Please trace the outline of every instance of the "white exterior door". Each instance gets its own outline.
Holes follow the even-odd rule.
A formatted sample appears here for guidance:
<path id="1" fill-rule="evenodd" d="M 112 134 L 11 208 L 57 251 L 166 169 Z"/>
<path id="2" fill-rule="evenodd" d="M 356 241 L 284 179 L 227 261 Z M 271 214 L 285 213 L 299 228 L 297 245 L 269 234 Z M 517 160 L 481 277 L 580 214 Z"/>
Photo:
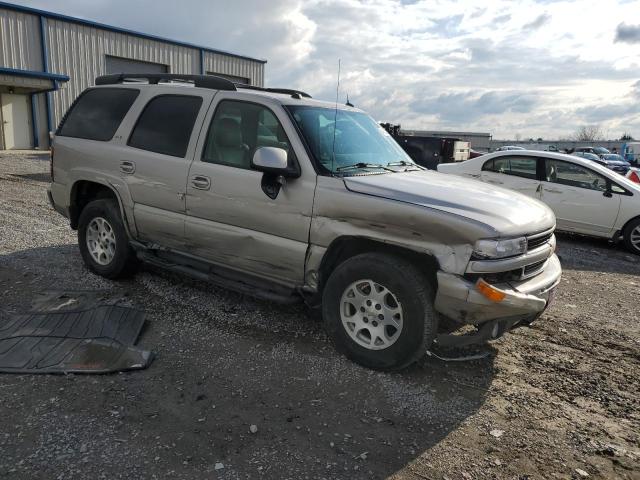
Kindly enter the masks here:
<path id="1" fill-rule="evenodd" d="M 6 149 L 28 149 L 32 148 L 32 129 L 31 125 L 29 99 L 28 95 L 4 93 L 0 95 L 1 101 L 4 140 Z"/>
<path id="2" fill-rule="evenodd" d="M 605 177 L 585 167 L 568 162 L 557 160 L 546 159 L 546 181 L 543 182 L 542 199 L 554 212 L 556 216 L 558 229 L 567 231 L 604 236 L 609 236 L 613 229 L 619 212 L 621 196 L 607 192 L 607 181 Z"/>

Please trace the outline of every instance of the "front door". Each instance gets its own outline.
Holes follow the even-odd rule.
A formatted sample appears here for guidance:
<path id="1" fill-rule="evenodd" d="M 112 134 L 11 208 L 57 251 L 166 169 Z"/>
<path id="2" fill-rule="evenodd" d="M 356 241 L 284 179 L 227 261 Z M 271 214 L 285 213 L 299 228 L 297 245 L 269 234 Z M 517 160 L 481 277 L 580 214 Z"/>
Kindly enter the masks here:
<path id="1" fill-rule="evenodd" d="M 595 235 L 608 236 L 613 230 L 620 208 L 620 194 L 610 192 L 608 186 L 608 180 L 601 174 L 583 166 L 561 160 L 545 159 L 545 179 L 542 190 L 542 200 L 555 212 L 557 223 L 557 228 L 561 230 Z"/>
<path id="2" fill-rule="evenodd" d="M 191 165 L 187 186 L 185 238 L 193 254 L 241 272 L 248 273 L 286 285 L 300 284 L 303 280 L 305 259 L 308 243 L 316 176 L 314 172 L 303 169 L 300 178 L 288 178 L 275 199 L 269 198 L 261 188 L 262 173 L 251 169 L 250 161 L 256 149 L 263 146 L 279 147 L 289 151 L 289 162 L 298 162 L 290 137 L 299 142 L 295 149 L 302 149 L 294 130 L 284 111 L 276 105 L 271 108 L 252 99 L 245 101 L 225 99 L 226 93 L 220 92 L 216 98 L 217 104 L 208 115 L 207 128 L 201 136 L 195 158 Z"/>
<path id="3" fill-rule="evenodd" d="M 6 149 L 28 149 L 32 148 L 32 130 L 30 112 L 29 95 L 4 93 L 0 95 L 1 101 L 3 136 Z"/>

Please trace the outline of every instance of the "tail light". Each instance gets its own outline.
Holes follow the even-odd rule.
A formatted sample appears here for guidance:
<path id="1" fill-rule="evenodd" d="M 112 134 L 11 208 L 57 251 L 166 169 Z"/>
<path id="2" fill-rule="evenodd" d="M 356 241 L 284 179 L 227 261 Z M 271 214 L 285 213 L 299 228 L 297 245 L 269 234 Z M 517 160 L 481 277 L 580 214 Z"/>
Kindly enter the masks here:
<path id="1" fill-rule="evenodd" d="M 639 183 L 640 185 L 640 175 L 639 171 L 633 170 L 627 176 L 628 179 L 635 183 Z"/>

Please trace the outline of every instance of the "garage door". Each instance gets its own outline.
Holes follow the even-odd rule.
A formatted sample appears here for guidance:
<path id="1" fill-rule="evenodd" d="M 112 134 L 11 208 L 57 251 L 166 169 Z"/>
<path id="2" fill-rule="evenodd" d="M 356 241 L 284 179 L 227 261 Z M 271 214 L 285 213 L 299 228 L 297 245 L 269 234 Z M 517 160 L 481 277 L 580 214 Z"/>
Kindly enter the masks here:
<path id="1" fill-rule="evenodd" d="M 106 74 L 127 73 L 168 73 L 169 70 L 167 65 L 130 59 L 106 55 L 105 57 L 106 65 Z"/>

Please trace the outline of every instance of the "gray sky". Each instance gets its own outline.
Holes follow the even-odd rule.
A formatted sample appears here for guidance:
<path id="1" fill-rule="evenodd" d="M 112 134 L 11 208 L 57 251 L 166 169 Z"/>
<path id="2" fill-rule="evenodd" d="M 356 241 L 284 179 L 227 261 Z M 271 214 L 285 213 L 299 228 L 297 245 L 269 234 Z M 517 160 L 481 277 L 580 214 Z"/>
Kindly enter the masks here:
<path id="1" fill-rule="evenodd" d="M 377 120 L 394 122 L 411 129 L 448 129 L 489 131 L 497 138 L 520 136 L 555 138 L 575 132 L 582 125 L 598 124 L 610 138 L 618 138 L 624 131 L 640 138 L 640 0 L 524 0 L 457 1 L 453 0 L 305 0 L 239 0 L 233 1 L 203 0 L 36 0 L 17 3 L 266 59 L 266 85 L 303 89 L 318 98 L 334 101 L 338 58 L 342 59 L 341 102 L 348 92 L 351 103 L 370 112 Z"/>

